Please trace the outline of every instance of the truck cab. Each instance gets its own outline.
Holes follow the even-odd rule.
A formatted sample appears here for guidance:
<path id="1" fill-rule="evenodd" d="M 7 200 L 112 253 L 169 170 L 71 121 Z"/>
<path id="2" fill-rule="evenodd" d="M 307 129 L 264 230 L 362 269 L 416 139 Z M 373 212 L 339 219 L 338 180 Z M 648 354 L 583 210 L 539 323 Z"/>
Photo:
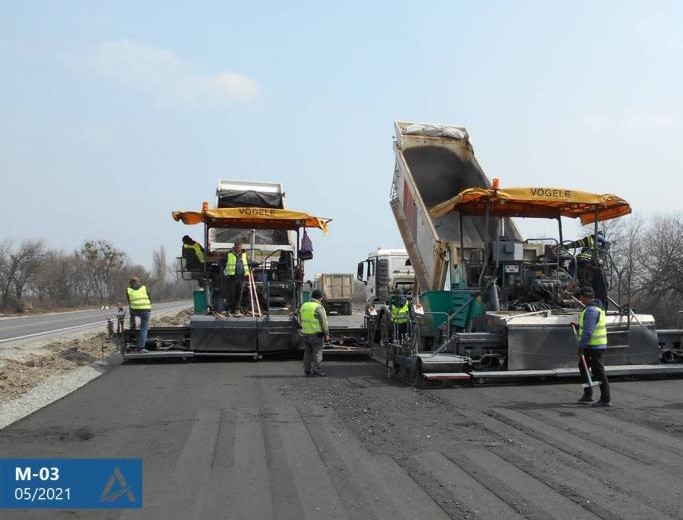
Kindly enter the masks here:
<path id="1" fill-rule="evenodd" d="M 405 249 L 386 249 L 378 248 L 376 251 L 369 253 L 367 259 L 358 263 L 357 270 L 357 279 L 366 285 L 366 324 L 369 336 L 373 342 L 385 342 L 389 335 L 390 321 L 390 313 L 388 302 L 393 291 L 398 287 L 406 295 L 412 294 L 415 280 L 415 274 Z"/>
<path id="2" fill-rule="evenodd" d="M 399 288 L 406 294 L 411 293 L 414 281 L 414 273 L 406 249 L 379 249 L 368 254 L 368 258 L 358 263 L 357 270 L 357 279 L 366 285 L 366 304 L 375 306 L 387 302 L 394 289 Z"/>

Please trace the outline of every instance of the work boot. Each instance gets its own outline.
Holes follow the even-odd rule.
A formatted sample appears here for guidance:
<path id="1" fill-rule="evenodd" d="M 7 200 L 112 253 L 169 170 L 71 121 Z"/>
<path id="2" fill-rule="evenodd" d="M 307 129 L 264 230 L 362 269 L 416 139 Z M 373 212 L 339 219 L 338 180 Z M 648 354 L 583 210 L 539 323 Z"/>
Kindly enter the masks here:
<path id="1" fill-rule="evenodd" d="M 310 375 L 313 377 L 327 377 L 327 374 L 324 372 L 314 372 Z"/>
<path id="2" fill-rule="evenodd" d="M 311 372 L 305 372 L 304 377 L 311 377 L 312 373 L 311 375 Z"/>
<path id="3" fill-rule="evenodd" d="M 577 402 L 580 403 L 585 404 L 589 404 L 593 403 L 593 399 L 591 395 L 584 394 L 581 398 L 579 398 Z"/>
<path id="4" fill-rule="evenodd" d="M 601 399 L 600 399 L 591 406 L 596 407 L 611 407 L 611 405 L 610 401 L 604 401 Z"/>

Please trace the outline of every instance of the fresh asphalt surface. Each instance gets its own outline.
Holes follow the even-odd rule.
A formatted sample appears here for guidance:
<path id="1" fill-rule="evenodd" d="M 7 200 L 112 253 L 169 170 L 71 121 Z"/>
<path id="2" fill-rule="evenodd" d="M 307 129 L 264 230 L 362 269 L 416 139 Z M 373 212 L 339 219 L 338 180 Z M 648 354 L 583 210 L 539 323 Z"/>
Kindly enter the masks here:
<path id="1" fill-rule="evenodd" d="M 102 310 L 98 309 L 33 315 L 0 319 L 0 349 L 3 344 L 15 341 L 37 338 L 54 334 L 99 328 L 104 329 L 108 318 L 116 320 L 116 307 Z M 177 309 L 179 311 L 192 306 L 192 301 L 186 301 L 153 303 L 153 315 Z M 126 305 L 126 315 L 129 312 Z"/>
<path id="2" fill-rule="evenodd" d="M 580 392 L 579 382 L 417 389 L 386 379 L 383 364 L 367 359 L 324 360 L 327 378 L 303 378 L 299 358 L 257 361 L 205 361 L 126 364 L 119 366 L 70 395 L 0 431 L 0 457 L 141 457 L 144 461 L 144 510 L 1 511 L 0 518 L 206 519 L 522 519 L 683 519 L 681 469 L 683 465 L 683 380 L 673 379 L 613 382 L 613 408 L 599 409 L 574 403 Z"/>

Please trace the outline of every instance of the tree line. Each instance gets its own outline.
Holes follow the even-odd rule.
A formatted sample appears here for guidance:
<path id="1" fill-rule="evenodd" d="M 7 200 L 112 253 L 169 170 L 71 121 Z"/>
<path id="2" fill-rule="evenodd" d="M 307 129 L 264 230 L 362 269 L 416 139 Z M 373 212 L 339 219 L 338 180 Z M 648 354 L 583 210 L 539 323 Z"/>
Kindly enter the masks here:
<path id="1" fill-rule="evenodd" d="M 620 304 L 628 303 L 634 311 L 654 315 L 658 328 L 680 328 L 683 317 L 679 311 L 683 310 L 683 214 L 653 216 L 647 220 L 635 214 L 622 219 L 605 222 L 601 225 L 610 244 L 610 255 L 612 259 L 610 297 Z"/>
<path id="2" fill-rule="evenodd" d="M 126 303 L 126 288 L 131 275 L 136 274 L 148 288 L 154 301 L 180 299 L 190 297 L 194 286 L 181 278 L 178 272 L 178 261 L 168 264 L 164 246 L 154 251 L 151 271 L 140 265 L 131 263 L 126 253 L 116 248 L 112 243 L 105 240 L 85 240 L 80 248 L 72 252 L 50 249 L 40 240 L 28 240 L 18 244 L 6 241 L 0 243 L 0 311 L 11 312 L 22 312 L 28 306 L 44 308 L 70 308 L 92 305 L 113 305 L 119 302 Z"/>

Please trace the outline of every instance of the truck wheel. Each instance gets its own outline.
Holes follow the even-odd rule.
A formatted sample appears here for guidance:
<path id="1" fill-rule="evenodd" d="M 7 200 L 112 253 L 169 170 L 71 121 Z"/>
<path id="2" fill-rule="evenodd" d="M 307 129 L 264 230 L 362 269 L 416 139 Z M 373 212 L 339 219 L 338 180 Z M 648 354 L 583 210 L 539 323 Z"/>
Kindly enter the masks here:
<path id="1" fill-rule="evenodd" d="M 395 374 L 395 369 L 394 365 L 393 354 L 391 344 L 385 348 L 385 365 L 387 377 L 388 379 L 392 379 Z"/>
<path id="2" fill-rule="evenodd" d="M 352 315 L 352 304 L 349 302 L 345 304 L 344 309 L 344 314 L 347 315 Z"/>
<path id="3" fill-rule="evenodd" d="M 366 323 L 368 330 L 368 344 L 371 346 L 375 344 L 379 344 L 381 341 L 381 325 L 379 316 L 366 316 Z"/>
<path id="4" fill-rule="evenodd" d="M 415 365 L 414 370 L 410 377 L 410 384 L 416 388 L 419 388 L 425 385 L 425 380 L 422 376 L 422 369 L 420 360 L 418 359 Z"/>
<path id="5" fill-rule="evenodd" d="M 388 313 L 384 312 L 381 316 L 379 320 L 378 326 L 380 327 L 381 345 L 388 346 L 391 341 L 391 322 Z"/>

